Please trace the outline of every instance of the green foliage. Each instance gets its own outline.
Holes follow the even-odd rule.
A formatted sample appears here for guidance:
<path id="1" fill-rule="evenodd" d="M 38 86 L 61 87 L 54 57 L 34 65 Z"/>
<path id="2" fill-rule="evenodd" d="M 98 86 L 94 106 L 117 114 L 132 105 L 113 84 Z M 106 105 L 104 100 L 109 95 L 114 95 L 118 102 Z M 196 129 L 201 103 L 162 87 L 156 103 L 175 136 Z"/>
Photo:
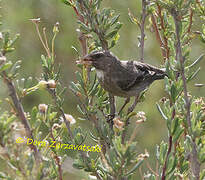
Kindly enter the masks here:
<path id="1" fill-rule="evenodd" d="M 71 82 L 69 87 L 78 101 L 77 109 L 80 115 L 79 119 L 89 124 L 90 129 L 85 131 L 80 127 L 73 126 L 75 120 L 71 115 L 64 112 L 64 99 L 68 89 L 61 84 L 61 66 L 57 64 L 55 51 L 55 39 L 59 31 L 59 22 L 54 25 L 51 39 L 47 38 L 45 31 L 41 33 L 40 19 L 32 19 L 46 54 L 41 55 L 42 74 L 38 77 L 38 83 L 34 86 L 32 78 L 18 78 L 21 61 L 10 61 L 7 54 L 15 50 L 14 45 L 19 36 L 18 34 L 13 39 L 8 31 L 0 32 L 0 77 L 8 88 L 10 93 L 7 99 L 10 111 L 3 112 L 0 116 L 0 159 L 5 165 L 5 171 L 0 173 L 0 178 L 5 179 L 21 178 L 50 179 L 62 179 L 62 164 L 67 157 L 74 158 L 73 167 L 82 170 L 88 174 L 94 176 L 98 179 L 136 179 L 136 172 L 143 166 L 143 178 L 150 179 L 188 179 L 192 177 L 203 180 L 205 176 L 204 166 L 205 160 L 205 103 L 203 98 L 197 98 L 190 95 L 187 90 L 187 83 L 195 78 L 201 68 L 195 69 L 203 58 L 203 54 L 192 61 L 190 54 L 191 50 L 191 43 L 195 37 L 194 33 L 191 29 L 195 22 L 193 17 L 198 17 L 204 20 L 205 16 L 204 2 L 188 0 L 148 1 L 145 8 L 150 21 L 150 28 L 154 23 L 159 27 L 154 29 L 160 36 L 161 40 L 160 44 L 164 60 L 167 76 L 164 81 L 166 95 L 156 105 L 167 127 L 168 142 L 163 141 L 156 147 L 156 168 L 151 169 L 148 161 L 150 154 L 146 151 L 140 154 L 136 138 L 137 129 L 146 118 L 142 112 L 134 112 L 128 113 L 124 111 L 114 118 L 112 124 L 109 115 L 111 111 L 108 94 L 100 85 L 97 79 L 95 69 L 90 69 L 83 65 L 77 65 L 79 69 L 75 74 L 76 82 Z M 77 18 L 79 38 L 84 54 L 87 50 L 83 45 L 88 46 L 88 52 L 101 49 L 107 50 L 115 46 L 119 38 L 119 31 L 123 24 L 119 22 L 120 14 L 116 15 L 112 9 L 102 7 L 101 0 L 62 0 L 63 3 L 73 8 Z M 23 99 L 36 91 L 48 93 L 52 100 L 48 105 L 42 104 L 33 107 L 27 114 L 22 104 Z M 71 149 L 67 150 L 61 147 L 73 144 L 79 146 L 91 141 L 101 147 L 101 153 L 94 153 Z M 199 35 L 202 42 L 205 43 L 205 26 L 202 25 Z M 129 13 L 130 20 L 140 27 L 142 22 Z M 130 118 L 137 121 L 132 131 L 127 123 Z M 145 92 L 141 94 L 140 101 L 146 100 Z M 28 144 L 29 139 L 36 142 L 34 146 Z M 17 143 L 18 136 L 22 138 L 24 143 Z M 39 142 L 45 142 L 47 146 L 39 145 Z M 144 172 L 145 167 L 149 167 Z"/>
<path id="2" fill-rule="evenodd" d="M 118 15 L 114 15 L 114 10 L 113 10 L 106 8 L 100 9 L 101 1 L 103 0 L 84 1 L 78 0 L 73 2 L 71 1 L 63 0 L 64 3 L 74 8 L 74 9 L 77 13 L 78 17 L 78 21 L 77 21 L 79 25 L 80 31 L 87 36 L 91 37 L 96 35 L 100 38 L 94 38 L 94 44 L 90 43 L 90 47 L 89 48 L 90 50 L 102 48 L 105 49 L 109 49 L 113 47 L 117 42 L 119 38 L 120 37 L 118 32 L 122 26 L 122 25 L 123 24 L 118 21 L 120 16 L 118 13 Z"/>

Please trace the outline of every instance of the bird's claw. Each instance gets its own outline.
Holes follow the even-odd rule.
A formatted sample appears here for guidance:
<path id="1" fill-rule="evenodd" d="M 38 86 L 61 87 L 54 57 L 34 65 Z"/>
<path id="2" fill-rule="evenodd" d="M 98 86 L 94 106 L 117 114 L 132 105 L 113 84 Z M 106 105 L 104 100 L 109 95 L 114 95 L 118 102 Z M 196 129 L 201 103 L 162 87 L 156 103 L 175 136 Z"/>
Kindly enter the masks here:
<path id="1" fill-rule="evenodd" d="M 115 114 L 111 114 L 107 115 L 106 119 L 107 117 L 107 123 L 111 125 L 112 127 L 114 123 L 113 122 L 114 117 L 115 119 Z"/>

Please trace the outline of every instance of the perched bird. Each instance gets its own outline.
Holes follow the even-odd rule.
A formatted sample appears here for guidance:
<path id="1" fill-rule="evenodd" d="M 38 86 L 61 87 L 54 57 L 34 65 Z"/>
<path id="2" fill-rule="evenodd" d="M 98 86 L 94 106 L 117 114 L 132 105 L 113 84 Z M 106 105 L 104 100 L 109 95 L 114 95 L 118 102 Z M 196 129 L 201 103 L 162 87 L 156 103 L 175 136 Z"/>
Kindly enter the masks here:
<path id="1" fill-rule="evenodd" d="M 141 92 L 148 88 L 151 83 L 156 80 L 159 80 L 164 78 L 166 74 L 164 70 L 155 67 L 148 64 L 143 63 L 135 61 L 121 61 L 114 55 L 108 51 L 96 51 L 87 55 L 82 58 L 82 63 L 89 65 L 94 66 L 96 70 L 97 76 L 101 85 L 105 90 L 109 92 L 114 96 L 127 97 L 126 103 L 123 107 L 127 104 L 132 96 L 138 97 Z"/>

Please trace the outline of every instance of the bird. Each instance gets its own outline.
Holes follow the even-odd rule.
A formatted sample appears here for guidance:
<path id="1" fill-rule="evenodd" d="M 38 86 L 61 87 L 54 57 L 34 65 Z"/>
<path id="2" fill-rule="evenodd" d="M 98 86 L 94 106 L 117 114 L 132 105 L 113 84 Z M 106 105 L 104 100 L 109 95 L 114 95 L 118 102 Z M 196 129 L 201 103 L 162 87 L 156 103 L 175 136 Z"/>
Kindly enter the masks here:
<path id="1" fill-rule="evenodd" d="M 136 61 L 130 60 L 121 60 L 111 52 L 101 50 L 103 51 L 95 51 L 90 53 L 86 55 L 81 59 L 81 63 L 87 65 L 95 67 L 96 71 L 97 77 L 101 86 L 108 92 L 112 94 L 113 96 L 117 96 L 126 98 L 125 104 L 122 107 L 119 112 L 121 112 L 125 105 L 129 102 L 131 97 L 136 96 L 136 102 L 141 92 L 145 90 L 156 80 L 164 79 L 166 75 L 165 69 L 161 69 L 148 64 Z"/>

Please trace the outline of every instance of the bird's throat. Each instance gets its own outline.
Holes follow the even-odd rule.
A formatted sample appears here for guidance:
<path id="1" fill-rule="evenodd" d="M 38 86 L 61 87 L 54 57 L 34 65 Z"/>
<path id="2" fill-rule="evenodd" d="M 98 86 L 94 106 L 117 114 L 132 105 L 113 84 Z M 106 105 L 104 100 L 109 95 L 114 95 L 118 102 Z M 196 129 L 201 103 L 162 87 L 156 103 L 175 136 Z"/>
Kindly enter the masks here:
<path id="1" fill-rule="evenodd" d="M 104 80 L 104 72 L 102 70 L 96 69 L 96 72 L 97 76 L 100 80 Z"/>

